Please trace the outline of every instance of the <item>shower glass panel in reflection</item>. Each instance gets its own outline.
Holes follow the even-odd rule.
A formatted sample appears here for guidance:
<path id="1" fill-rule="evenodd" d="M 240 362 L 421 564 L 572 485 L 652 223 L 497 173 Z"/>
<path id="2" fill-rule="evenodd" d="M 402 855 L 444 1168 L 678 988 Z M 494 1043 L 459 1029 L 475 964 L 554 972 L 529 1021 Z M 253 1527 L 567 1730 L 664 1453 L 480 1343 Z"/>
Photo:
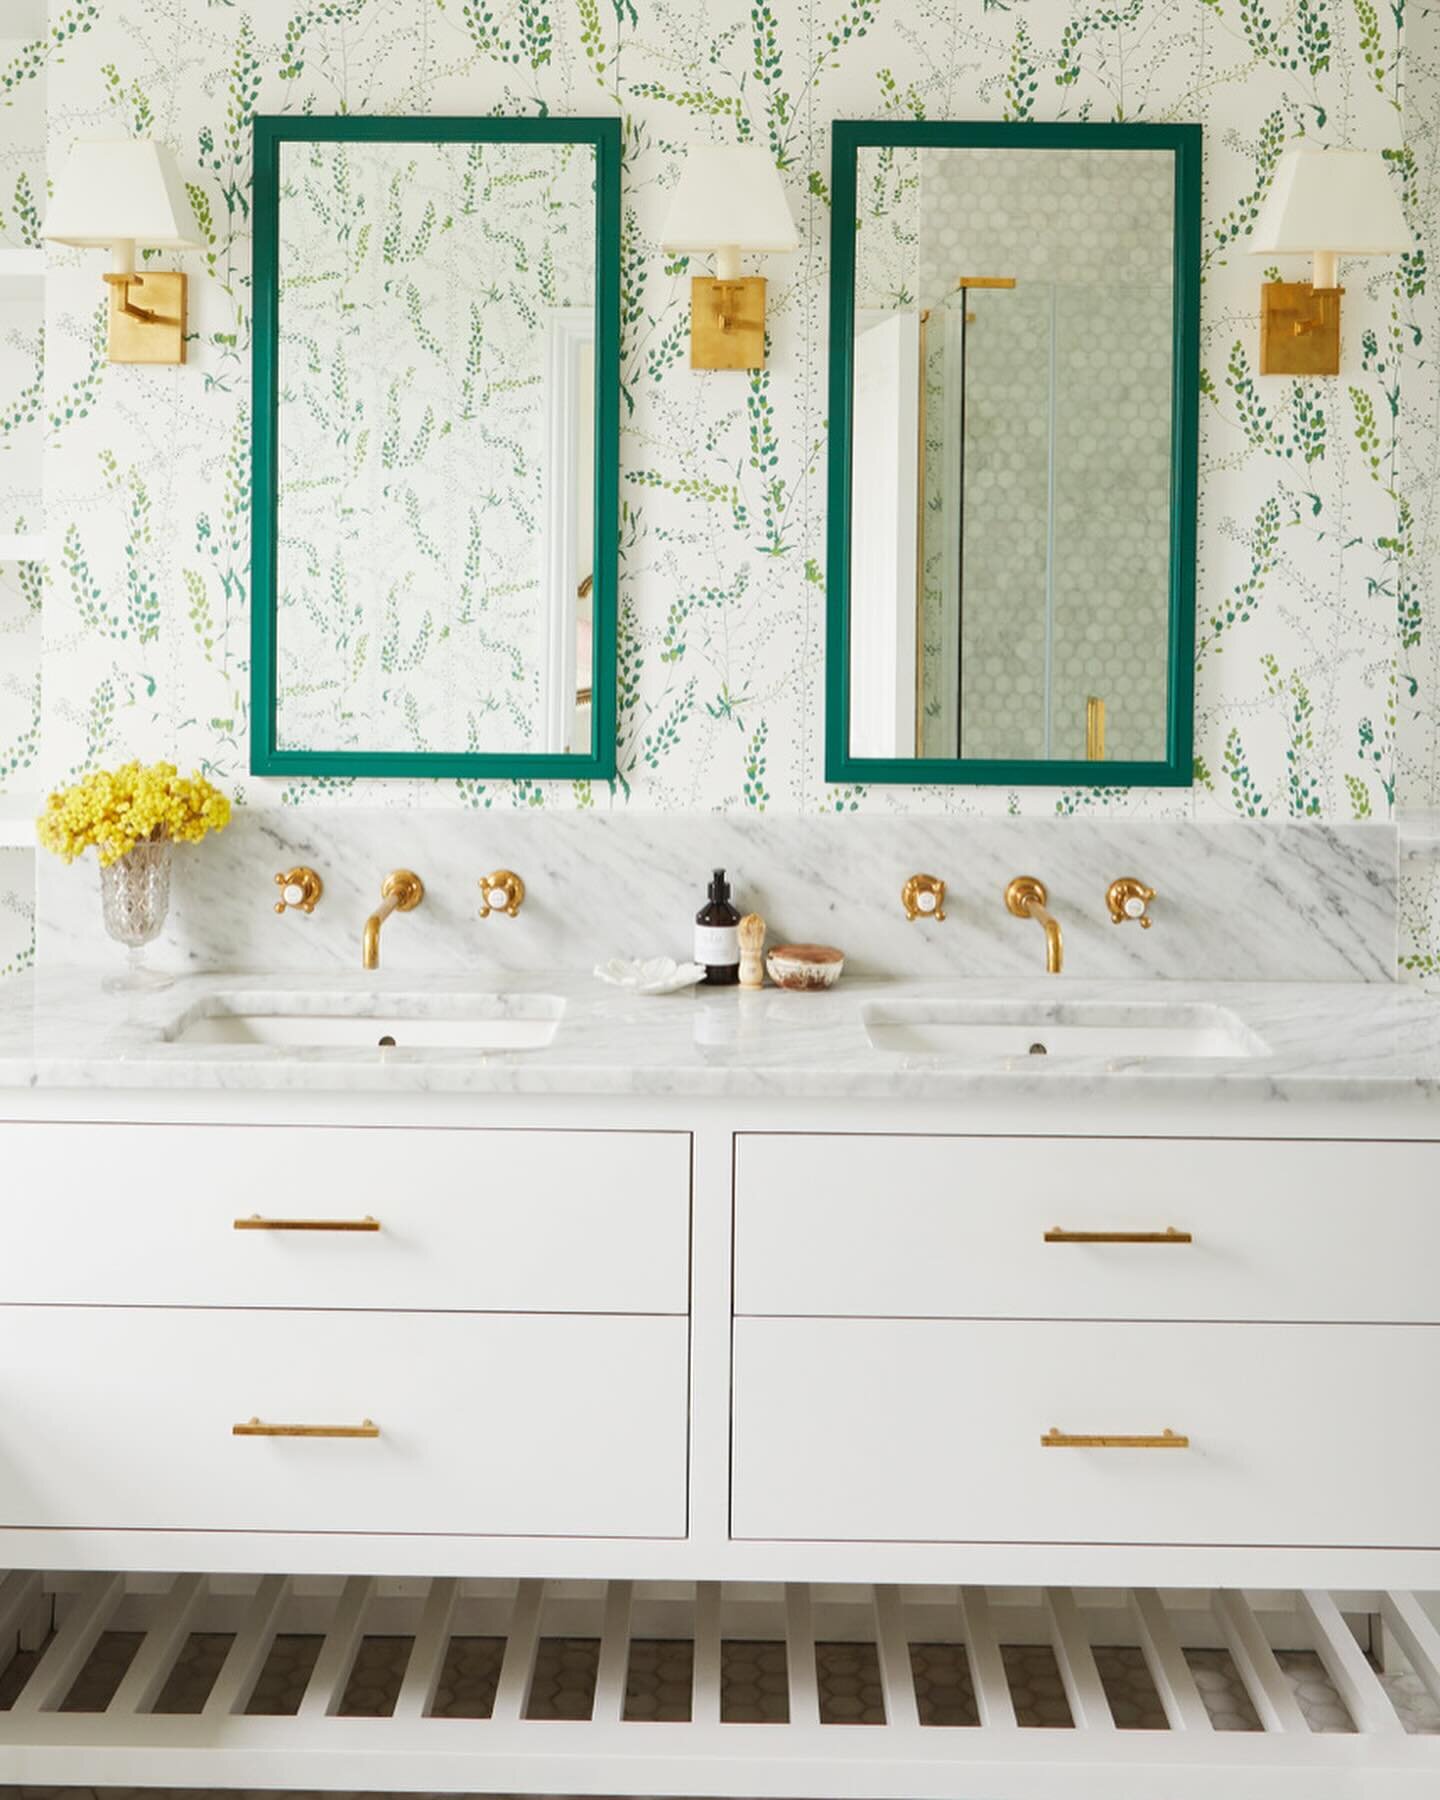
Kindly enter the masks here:
<path id="1" fill-rule="evenodd" d="M 1167 754 L 1174 363 L 1174 159 L 1171 151 L 893 146 L 861 149 L 858 160 L 851 466 L 849 752 L 858 756 L 1017 762 L 1163 762 Z"/>

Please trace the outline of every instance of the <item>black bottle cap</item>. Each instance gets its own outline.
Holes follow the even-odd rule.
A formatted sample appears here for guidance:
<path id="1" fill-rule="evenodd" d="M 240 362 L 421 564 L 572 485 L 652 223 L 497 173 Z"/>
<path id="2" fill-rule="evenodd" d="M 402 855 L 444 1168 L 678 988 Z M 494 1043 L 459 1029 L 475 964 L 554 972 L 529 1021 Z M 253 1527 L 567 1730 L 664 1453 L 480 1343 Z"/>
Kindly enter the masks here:
<path id="1" fill-rule="evenodd" d="M 721 868 L 714 871 L 708 892 L 708 897 L 712 902 L 725 903 L 730 900 L 731 892 L 730 886 L 725 877 L 725 870 Z"/>

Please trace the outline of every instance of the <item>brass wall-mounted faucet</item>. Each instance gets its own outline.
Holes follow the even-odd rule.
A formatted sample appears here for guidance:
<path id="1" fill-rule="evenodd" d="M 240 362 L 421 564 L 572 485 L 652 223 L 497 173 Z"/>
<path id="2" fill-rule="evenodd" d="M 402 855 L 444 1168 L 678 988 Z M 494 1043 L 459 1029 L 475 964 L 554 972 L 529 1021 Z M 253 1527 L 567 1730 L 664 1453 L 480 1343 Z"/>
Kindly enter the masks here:
<path id="1" fill-rule="evenodd" d="M 380 908 L 366 920 L 363 934 L 362 965 L 365 970 L 377 970 L 380 960 L 380 934 L 383 923 L 395 911 L 409 912 L 419 905 L 424 897 L 424 885 L 417 875 L 407 870 L 396 870 L 389 873 L 382 884 Z"/>
<path id="2" fill-rule="evenodd" d="M 1039 920 L 1044 930 L 1046 943 L 1046 972 L 1057 976 L 1063 970 L 1063 938 L 1060 923 L 1047 909 L 1048 894 L 1044 884 L 1034 877 L 1018 876 L 1007 885 L 1004 898 L 1007 909 L 1014 916 Z"/>

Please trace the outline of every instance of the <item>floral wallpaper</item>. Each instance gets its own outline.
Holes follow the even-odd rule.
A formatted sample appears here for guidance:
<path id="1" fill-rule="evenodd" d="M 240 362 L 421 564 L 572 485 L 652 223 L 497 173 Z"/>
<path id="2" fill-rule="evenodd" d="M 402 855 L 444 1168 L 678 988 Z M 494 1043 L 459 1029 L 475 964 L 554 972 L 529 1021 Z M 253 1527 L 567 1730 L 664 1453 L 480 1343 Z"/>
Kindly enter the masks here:
<path id="1" fill-rule="evenodd" d="M 551 406 L 559 404 L 566 330 L 593 333 L 596 157 L 591 145 L 362 143 L 281 145 L 277 746 L 282 749 L 493 752 L 588 750 L 556 736 L 574 718 L 576 597 L 549 591 L 553 499 L 574 494 L 561 462 L 574 466 L 576 447 L 550 441 Z M 571 701 L 563 709 L 557 689 L 568 673 Z"/>
<path id="2" fill-rule="evenodd" d="M 666 0 L 109 0 L 53 0 L 47 39 L 0 65 L 7 131 L 19 93 L 43 75 L 52 160 L 81 132 L 155 133 L 177 149 L 208 239 L 193 257 L 191 363 L 176 372 L 108 367 L 103 358 L 98 258 L 60 252 L 48 291 L 44 410 L 49 563 L 44 609 L 45 776 L 51 780 L 129 750 L 197 763 L 252 805 L 347 800 L 413 805 L 1080 812 L 1160 816 L 1368 819 L 1440 798 L 1433 574 L 1440 447 L 1435 302 L 1428 267 L 1440 172 L 1440 17 L 1417 0 Z M 822 776 L 829 120 L 854 116 L 1199 120 L 1206 128 L 1202 433 L 1196 787 L 1194 791 L 830 789 Z M 256 110 L 618 113 L 626 121 L 619 776 L 612 792 L 580 785 L 259 783 L 247 776 L 251 117 Z M 1283 147 L 1298 137 L 1384 149 L 1417 237 L 1406 256 L 1348 263 L 1344 374 L 1325 383 L 1261 379 L 1256 372 L 1259 264 L 1246 244 Z M 706 138 L 762 142 L 781 168 L 804 243 L 796 256 L 771 258 L 770 365 L 751 377 L 692 374 L 687 365 L 687 267 L 657 245 L 685 143 Z M 1440 904 L 1422 881 L 1409 897 L 1407 956 L 1437 968 Z"/>

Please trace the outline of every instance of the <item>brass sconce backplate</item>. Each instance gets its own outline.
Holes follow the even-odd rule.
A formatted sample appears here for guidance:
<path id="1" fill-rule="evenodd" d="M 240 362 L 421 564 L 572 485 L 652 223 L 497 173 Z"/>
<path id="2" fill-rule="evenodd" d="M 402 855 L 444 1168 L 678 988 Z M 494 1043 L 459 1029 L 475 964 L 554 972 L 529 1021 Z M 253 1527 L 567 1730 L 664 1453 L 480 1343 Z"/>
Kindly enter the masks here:
<path id="1" fill-rule="evenodd" d="M 692 278 L 691 341 L 691 368 L 697 369 L 745 371 L 765 367 L 765 343 L 764 339 L 766 280 L 758 276 L 729 281 L 707 277 Z"/>
<path id="2" fill-rule="evenodd" d="M 187 278 L 183 273 L 139 271 L 127 278 L 107 277 L 110 296 L 109 321 L 109 361 L 122 364 L 179 365 L 186 362 Z"/>
<path id="3" fill-rule="evenodd" d="M 1340 334 L 1341 288 L 1316 288 L 1305 282 L 1273 282 L 1262 284 L 1260 370 L 1262 375 L 1317 376 L 1337 375 L 1340 369 Z"/>

